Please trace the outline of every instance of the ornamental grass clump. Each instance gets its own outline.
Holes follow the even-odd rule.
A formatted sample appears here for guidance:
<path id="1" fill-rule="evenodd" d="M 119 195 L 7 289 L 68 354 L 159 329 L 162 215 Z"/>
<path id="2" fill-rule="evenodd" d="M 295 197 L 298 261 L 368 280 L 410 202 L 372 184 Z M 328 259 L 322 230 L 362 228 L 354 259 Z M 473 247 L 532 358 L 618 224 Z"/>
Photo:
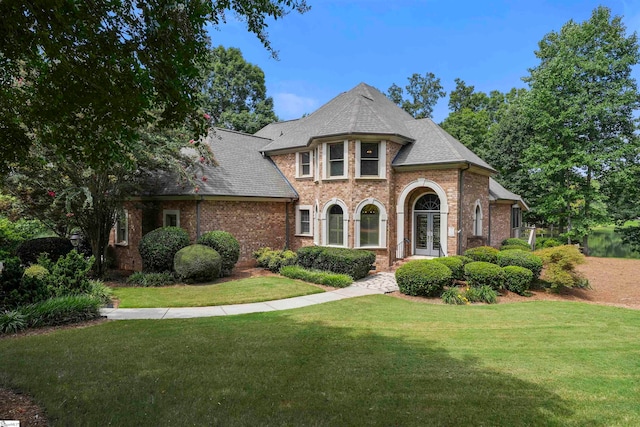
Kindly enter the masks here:
<path id="1" fill-rule="evenodd" d="M 495 290 L 499 290 L 503 288 L 504 280 L 504 272 L 500 266 L 492 263 L 480 261 L 476 261 L 465 265 L 465 277 L 469 285 L 475 287 L 489 286 L 491 288 Z"/>
<path id="2" fill-rule="evenodd" d="M 481 247 L 472 248 L 465 251 L 464 254 L 465 256 L 470 258 L 474 261 L 479 261 L 493 263 L 495 264 L 497 259 L 498 249 L 488 246 L 479 246 Z"/>
<path id="3" fill-rule="evenodd" d="M 575 245 L 564 245 L 563 246 L 551 247 L 533 252 L 542 259 L 545 269 L 542 278 L 550 284 L 551 289 L 557 291 L 565 287 L 589 288 L 588 280 L 583 277 L 583 275 L 576 270 L 577 265 L 585 263 L 585 258 Z"/>
<path id="4" fill-rule="evenodd" d="M 497 264 L 502 267 L 511 266 L 517 266 L 526 268 L 532 272 L 535 280 L 539 278 L 543 267 L 543 262 L 540 257 L 532 253 L 517 249 L 515 250 L 508 250 L 500 251 L 497 255 Z"/>
<path id="5" fill-rule="evenodd" d="M 463 305 L 478 302 L 483 303 L 492 304 L 497 302 L 497 292 L 488 286 L 483 286 L 478 288 L 469 286 L 463 287 L 454 286 L 444 291 L 441 297 L 444 303 L 455 305 Z"/>
<path id="6" fill-rule="evenodd" d="M 414 296 L 436 296 L 440 295 L 444 287 L 450 285 L 453 280 L 452 272 L 447 266 L 435 260 L 416 260 L 407 262 L 396 270 L 395 276 L 401 293 Z"/>

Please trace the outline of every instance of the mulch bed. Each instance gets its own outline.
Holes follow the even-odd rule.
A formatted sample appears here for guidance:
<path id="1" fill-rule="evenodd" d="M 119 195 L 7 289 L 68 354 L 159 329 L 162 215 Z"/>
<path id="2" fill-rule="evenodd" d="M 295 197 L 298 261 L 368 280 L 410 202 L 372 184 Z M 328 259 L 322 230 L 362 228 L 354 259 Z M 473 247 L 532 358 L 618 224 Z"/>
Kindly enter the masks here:
<path id="1" fill-rule="evenodd" d="M 592 289 L 568 289 L 558 293 L 553 293 L 541 291 L 534 291 L 532 296 L 524 297 L 508 292 L 499 299 L 499 303 L 511 303 L 540 300 L 577 301 L 595 304 L 608 305 L 634 309 L 640 309 L 640 284 L 637 279 L 640 275 L 640 260 L 589 257 L 584 265 L 580 265 L 579 269 L 589 280 Z M 19 420 L 21 427 L 36 426 L 48 426 L 44 411 L 29 397 L 21 393 L 0 388 L 0 420 Z M 42 334 L 62 329 L 79 328 L 89 327 L 106 322 L 105 318 L 79 324 L 36 329 L 9 336 L 0 337 L 2 339 Z M 271 272 L 257 268 L 239 269 L 231 276 L 218 281 L 221 282 L 259 276 L 275 276 Z M 428 303 L 442 303 L 441 298 L 421 298 L 407 296 L 395 291 L 391 295 L 401 298 Z"/>

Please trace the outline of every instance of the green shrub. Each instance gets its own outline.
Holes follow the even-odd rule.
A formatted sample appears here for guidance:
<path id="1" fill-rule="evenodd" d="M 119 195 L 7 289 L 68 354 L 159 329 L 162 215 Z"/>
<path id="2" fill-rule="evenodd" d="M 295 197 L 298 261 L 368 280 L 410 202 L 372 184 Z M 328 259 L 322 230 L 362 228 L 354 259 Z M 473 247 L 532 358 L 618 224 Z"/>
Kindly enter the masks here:
<path id="1" fill-rule="evenodd" d="M 308 269 L 313 269 L 349 275 L 355 280 L 366 277 L 368 273 L 373 267 L 376 257 L 375 253 L 367 250 L 313 246 L 309 246 L 298 249 L 298 264 Z"/>
<path id="2" fill-rule="evenodd" d="M 489 304 L 493 304 L 497 302 L 497 298 L 498 294 L 494 289 L 489 286 L 485 285 L 478 288 L 469 288 L 469 290 L 473 289 L 475 293 L 471 298 L 469 298 L 471 302 L 483 302 Z"/>
<path id="3" fill-rule="evenodd" d="M 452 272 L 452 276 L 454 280 L 464 280 L 464 265 L 470 262 L 472 262 L 470 258 L 463 256 L 451 256 L 449 257 L 443 257 L 435 258 L 434 260 L 443 264 L 447 266 Z"/>
<path id="4" fill-rule="evenodd" d="M 565 245 L 567 244 L 566 239 L 564 242 L 561 240 L 557 238 L 545 237 L 541 237 L 536 239 L 536 243 L 535 246 L 536 250 L 547 248 L 560 246 Z"/>
<path id="5" fill-rule="evenodd" d="M 103 304 L 105 305 L 110 303 L 113 292 L 111 288 L 105 285 L 102 281 L 98 280 L 89 280 L 89 289 L 87 295 L 91 296 L 99 300 Z"/>
<path id="6" fill-rule="evenodd" d="M 584 263 L 585 258 L 575 245 L 562 245 L 564 246 L 551 247 L 537 251 L 533 253 L 541 258 L 545 267 L 543 279 L 550 283 L 552 290 L 558 290 L 564 287 L 589 287 L 588 281 L 576 270 L 577 265 Z"/>
<path id="7" fill-rule="evenodd" d="M 257 266 L 261 268 L 268 268 L 269 259 L 273 256 L 272 252 L 275 252 L 269 247 L 263 247 L 253 252 L 253 256 L 256 260 Z"/>
<path id="8" fill-rule="evenodd" d="M 353 283 L 353 279 L 347 275 L 334 273 L 325 271 L 313 270 L 309 270 L 297 265 L 291 265 L 280 268 L 280 274 L 288 278 L 297 279 L 312 283 L 341 288 L 348 286 Z"/>
<path id="9" fill-rule="evenodd" d="M 143 267 L 143 271 L 156 272 L 161 272 L 172 271 L 175 254 L 181 249 L 189 245 L 189 236 L 185 229 L 177 227 L 164 227 L 152 231 L 143 236 L 139 244 L 139 252 L 142 259 Z"/>
<path id="10" fill-rule="evenodd" d="M 498 290 L 503 287 L 504 279 L 504 272 L 501 267 L 495 264 L 481 261 L 476 261 L 465 265 L 465 277 L 469 285 L 475 287 L 489 286 L 493 289 Z"/>
<path id="11" fill-rule="evenodd" d="M 0 313 L 0 334 L 9 334 L 18 332 L 27 327 L 27 317 L 18 310 L 12 310 Z"/>
<path id="12" fill-rule="evenodd" d="M 15 250 L 23 265 L 28 265 L 36 263 L 41 254 L 47 254 L 47 258 L 55 262 L 61 257 L 67 255 L 73 248 L 73 246 L 69 240 L 65 238 L 55 237 L 45 237 L 25 241 Z"/>
<path id="13" fill-rule="evenodd" d="M 527 241 L 517 238 L 506 238 L 508 239 L 504 239 L 501 243 L 501 250 L 503 246 L 519 246 L 523 248 L 524 249 L 531 249 L 531 247 L 528 243 Z"/>
<path id="14" fill-rule="evenodd" d="M 511 265 L 502 268 L 505 274 L 505 287 L 510 291 L 522 295 L 526 295 L 534 278 L 534 274 L 531 270 L 519 266 Z"/>
<path id="15" fill-rule="evenodd" d="M 49 276 L 49 272 L 45 267 L 35 264 L 25 269 L 19 288 L 12 291 L 12 299 L 16 305 L 24 305 L 45 300 L 52 296 L 52 293 L 48 278 Z"/>
<path id="16" fill-rule="evenodd" d="M 99 310 L 101 304 L 100 300 L 88 295 L 69 295 L 67 296 L 57 297 L 23 307 L 20 311 L 25 316 L 27 324 L 31 327 L 52 326 L 79 322 L 94 319 L 100 317 Z"/>
<path id="17" fill-rule="evenodd" d="M 46 279 L 53 295 L 56 296 L 75 295 L 88 293 L 90 289 L 88 274 L 92 267 L 94 262 L 94 258 L 85 259 L 83 255 L 79 254 L 76 250 L 73 250 L 65 256 L 58 259 L 55 263 L 46 257 L 38 257 L 38 263 L 46 268 L 50 272 Z"/>
<path id="18" fill-rule="evenodd" d="M 0 273 L 0 308 L 6 308 L 15 307 L 20 302 L 16 300 L 19 295 L 19 290 L 21 286 L 24 272 L 20 259 L 16 257 L 4 259 L 3 264 L 4 265 L 2 273 Z"/>
<path id="19" fill-rule="evenodd" d="M 175 284 L 175 280 L 173 274 L 168 272 L 162 273 L 155 273 L 133 272 L 127 279 L 127 283 L 130 284 L 143 287 L 155 287 L 166 286 Z"/>
<path id="20" fill-rule="evenodd" d="M 499 251 L 495 248 L 488 246 L 479 246 L 481 247 L 472 248 L 465 251 L 464 255 L 470 258 L 474 261 L 479 261 L 491 263 L 496 263 L 496 256 Z"/>
<path id="21" fill-rule="evenodd" d="M 482 302 L 492 304 L 497 302 L 497 292 L 487 285 L 476 288 L 477 287 L 467 287 L 463 288 L 457 287 L 452 287 L 444 291 L 442 295 L 442 300 L 447 304 L 462 305 L 477 302 Z"/>
<path id="22" fill-rule="evenodd" d="M 416 260 L 405 263 L 396 270 L 395 276 L 401 293 L 416 296 L 435 296 L 440 294 L 444 287 L 452 283 L 452 272 L 447 266 L 435 260 Z"/>
<path id="23" fill-rule="evenodd" d="M 465 295 L 465 291 L 459 287 L 453 286 L 443 292 L 441 296 L 442 300 L 447 304 L 456 305 L 460 305 L 469 304 L 469 302 Z"/>
<path id="24" fill-rule="evenodd" d="M 531 250 L 530 248 L 526 248 L 519 245 L 503 245 L 505 246 L 501 246 L 500 251 L 511 250 L 519 250 L 527 252 L 531 252 Z"/>
<path id="25" fill-rule="evenodd" d="M 174 267 L 177 277 L 188 282 L 197 282 L 212 281 L 218 278 L 220 275 L 222 260 L 221 256 L 213 249 L 204 245 L 195 244 L 182 248 L 175 254 Z"/>
<path id="26" fill-rule="evenodd" d="M 533 253 L 519 250 L 507 250 L 505 251 L 500 251 L 497 256 L 497 264 L 502 267 L 511 266 L 517 266 L 526 268 L 532 272 L 535 279 L 539 279 L 543 265 L 542 259 Z"/>
<path id="27" fill-rule="evenodd" d="M 240 245 L 236 238 L 230 233 L 223 231 L 211 231 L 204 234 L 198 238 L 197 243 L 208 246 L 217 251 L 222 259 L 221 276 L 229 276 L 238 260 L 240 255 Z"/>
<path id="28" fill-rule="evenodd" d="M 297 257 L 296 253 L 290 250 L 285 250 L 281 251 L 275 251 L 271 252 L 271 256 L 269 258 L 267 267 L 270 271 L 275 273 L 279 272 L 282 268 L 286 266 L 295 265 L 297 261 Z"/>

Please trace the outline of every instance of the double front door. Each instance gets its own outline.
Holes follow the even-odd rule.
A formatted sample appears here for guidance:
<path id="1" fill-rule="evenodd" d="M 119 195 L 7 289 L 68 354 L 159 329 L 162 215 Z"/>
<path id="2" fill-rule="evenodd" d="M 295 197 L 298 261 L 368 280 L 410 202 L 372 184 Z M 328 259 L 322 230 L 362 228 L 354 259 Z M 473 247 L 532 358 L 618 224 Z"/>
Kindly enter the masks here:
<path id="1" fill-rule="evenodd" d="M 416 255 L 431 256 L 436 257 L 440 256 L 440 232 L 441 228 L 439 212 L 414 212 L 414 219 L 415 230 L 414 243 L 415 241 L 414 254 Z"/>

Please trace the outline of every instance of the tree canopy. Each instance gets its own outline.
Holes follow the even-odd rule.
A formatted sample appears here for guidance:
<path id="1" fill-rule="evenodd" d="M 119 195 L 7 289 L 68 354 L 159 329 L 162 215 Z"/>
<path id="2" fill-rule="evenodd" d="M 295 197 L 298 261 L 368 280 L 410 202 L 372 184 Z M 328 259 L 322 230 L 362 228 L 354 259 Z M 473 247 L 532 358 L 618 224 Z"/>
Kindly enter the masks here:
<path id="1" fill-rule="evenodd" d="M 210 115 L 212 124 L 221 127 L 253 134 L 266 125 L 278 120 L 273 110 L 273 99 L 266 96 L 265 78 L 264 73 L 258 66 L 246 62 L 239 49 L 220 46 L 211 51 L 210 57 L 204 68 L 204 81 L 202 107 L 205 112 Z"/>
<path id="2" fill-rule="evenodd" d="M 433 109 L 439 98 L 446 96 L 440 81 L 433 73 L 428 72 L 423 75 L 415 73 L 408 78 L 409 82 L 404 89 L 394 83 L 388 90 L 387 97 L 410 114 L 417 119 L 432 117 Z M 408 97 L 403 96 L 405 91 Z"/>

